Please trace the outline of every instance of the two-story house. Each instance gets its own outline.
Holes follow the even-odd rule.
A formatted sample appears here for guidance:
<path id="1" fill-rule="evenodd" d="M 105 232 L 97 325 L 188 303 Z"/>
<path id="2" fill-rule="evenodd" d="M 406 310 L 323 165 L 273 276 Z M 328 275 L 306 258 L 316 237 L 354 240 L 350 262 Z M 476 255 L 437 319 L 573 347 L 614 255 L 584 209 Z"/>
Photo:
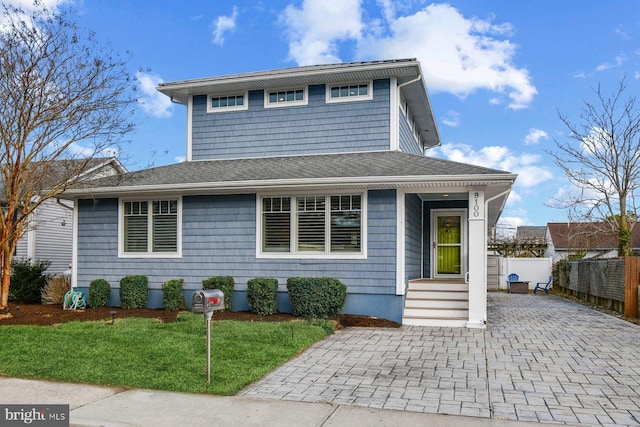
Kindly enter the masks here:
<path id="1" fill-rule="evenodd" d="M 99 180 L 89 188 L 67 191 L 66 197 L 76 199 L 74 265 L 73 286 L 86 291 L 91 280 L 104 277 L 116 289 L 121 278 L 131 273 L 149 276 L 151 292 L 150 307 L 162 306 L 161 282 L 183 277 L 187 295 L 200 287 L 204 278 L 220 275 L 233 276 L 236 283 L 232 310 L 247 310 L 246 281 L 256 277 L 275 277 L 280 283 L 279 310 L 287 311 L 286 278 L 298 276 L 329 276 L 343 281 L 349 290 L 343 312 L 381 317 L 408 324 L 484 327 L 486 320 L 486 264 L 487 230 L 497 222 L 516 176 L 511 173 L 427 157 L 424 149 L 441 144 L 419 62 L 411 59 L 309 66 L 174 82 L 161 84 L 158 90 L 187 108 L 187 161 Z"/>

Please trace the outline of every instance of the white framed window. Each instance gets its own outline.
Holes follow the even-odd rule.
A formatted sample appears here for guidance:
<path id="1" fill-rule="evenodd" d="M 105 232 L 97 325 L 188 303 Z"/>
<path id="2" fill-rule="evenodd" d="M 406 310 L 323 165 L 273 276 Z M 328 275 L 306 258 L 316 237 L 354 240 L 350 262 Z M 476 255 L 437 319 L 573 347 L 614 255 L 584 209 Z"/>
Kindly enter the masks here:
<path id="1" fill-rule="evenodd" d="M 359 82 L 346 84 L 330 85 L 326 85 L 326 103 L 339 102 L 359 101 L 366 100 L 373 100 L 373 85 L 371 80 L 367 82 Z"/>
<path id="2" fill-rule="evenodd" d="M 180 198 L 141 200 L 120 200 L 119 207 L 119 257 L 181 257 L 181 212 L 182 204 Z"/>
<path id="3" fill-rule="evenodd" d="M 288 196 L 258 196 L 258 228 L 257 256 L 262 257 L 331 258 L 366 258 L 366 194 L 303 194 Z"/>
<path id="4" fill-rule="evenodd" d="M 287 89 L 283 89 L 264 91 L 266 92 L 264 104 L 264 108 L 285 107 L 303 105 L 308 105 L 308 86 L 303 88 Z"/>
<path id="5" fill-rule="evenodd" d="M 246 92 L 239 94 L 217 95 L 207 95 L 207 112 L 212 113 L 247 110 L 248 108 L 248 97 Z"/>

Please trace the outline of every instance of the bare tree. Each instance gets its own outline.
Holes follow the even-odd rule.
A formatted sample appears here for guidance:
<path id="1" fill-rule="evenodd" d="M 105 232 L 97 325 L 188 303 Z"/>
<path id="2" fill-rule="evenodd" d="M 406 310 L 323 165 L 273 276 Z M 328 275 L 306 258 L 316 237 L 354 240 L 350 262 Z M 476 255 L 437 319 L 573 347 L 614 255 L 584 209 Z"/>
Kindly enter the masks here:
<path id="1" fill-rule="evenodd" d="M 54 13 L 41 6 L 31 13 L 4 4 L 0 13 L 0 156 L 0 247 L 2 280 L 1 284 L 0 311 L 7 311 L 11 263 L 18 239 L 24 233 L 28 218 L 41 203 L 60 194 L 67 186 L 78 182 L 94 157 L 116 152 L 121 138 L 133 128 L 131 107 L 135 101 L 133 85 L 124 60 L 99 46 L 94 34 L 78 27 L 65 12 Z"/>
<path id="2" fill-rule="evenodd" d="M 613 233 L 618 239 L 618 256 L 630 255 L 631 243 L 631 231 L 637 220 L 637 213 L 635 201 L 640 184 L 640 107 L 635 96 L 626 96 L 626 83 L 624 77 L 618 85 L 617 90 L 610 95 L 604 95 L 599 85 L 594 91 L 597 99 L 595 103 L 584 101 L 579 123 L 574 123 L 566 115 L 559 113 L 559 117 L 569 131 L 566 142 L 555 141 L 558 151 L 550 153 L 553 157 L 557 166 L 562 170 L 571 183 L 577 187 L 578 192 L 561 201 L 556 201 L 556 206 L 570 209 L 572 217 L 586 222 L 599 223 L 607 229 L 597 231 Z"/>

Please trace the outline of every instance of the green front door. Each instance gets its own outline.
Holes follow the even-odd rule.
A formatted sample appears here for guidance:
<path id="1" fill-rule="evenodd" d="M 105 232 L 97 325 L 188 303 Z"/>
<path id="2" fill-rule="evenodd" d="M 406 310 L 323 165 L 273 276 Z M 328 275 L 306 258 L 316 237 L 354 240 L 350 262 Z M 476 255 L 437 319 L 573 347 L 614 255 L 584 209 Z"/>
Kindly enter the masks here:
<path id="1" fill-rule="evenodd" d="M 434 268 L 433 273 L 434 278 L 462 278 L 464 274 L 464 256 L 466 229 L 464 222 L 466 218 L 463 212 L 441 211 L 439 212 L 434 212 L 432 217 L 433 259 L 433 264 Z"/>

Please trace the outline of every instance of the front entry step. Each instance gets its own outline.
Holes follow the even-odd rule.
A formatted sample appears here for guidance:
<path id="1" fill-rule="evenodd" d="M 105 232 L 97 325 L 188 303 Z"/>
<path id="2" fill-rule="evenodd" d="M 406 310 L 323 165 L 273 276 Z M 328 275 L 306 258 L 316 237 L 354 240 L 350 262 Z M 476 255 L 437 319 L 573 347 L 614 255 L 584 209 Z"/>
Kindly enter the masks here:
<path id="1" fill-rule="evenodd" d="M 422 281 L 410 281 L 405 301 L 402 323 L 406 325 L 445 327 L 463 327 L 467 326 L 469 305 L 468 298 L 468 284 L 460 281 L 451 282 L 441 281 Z"/>

